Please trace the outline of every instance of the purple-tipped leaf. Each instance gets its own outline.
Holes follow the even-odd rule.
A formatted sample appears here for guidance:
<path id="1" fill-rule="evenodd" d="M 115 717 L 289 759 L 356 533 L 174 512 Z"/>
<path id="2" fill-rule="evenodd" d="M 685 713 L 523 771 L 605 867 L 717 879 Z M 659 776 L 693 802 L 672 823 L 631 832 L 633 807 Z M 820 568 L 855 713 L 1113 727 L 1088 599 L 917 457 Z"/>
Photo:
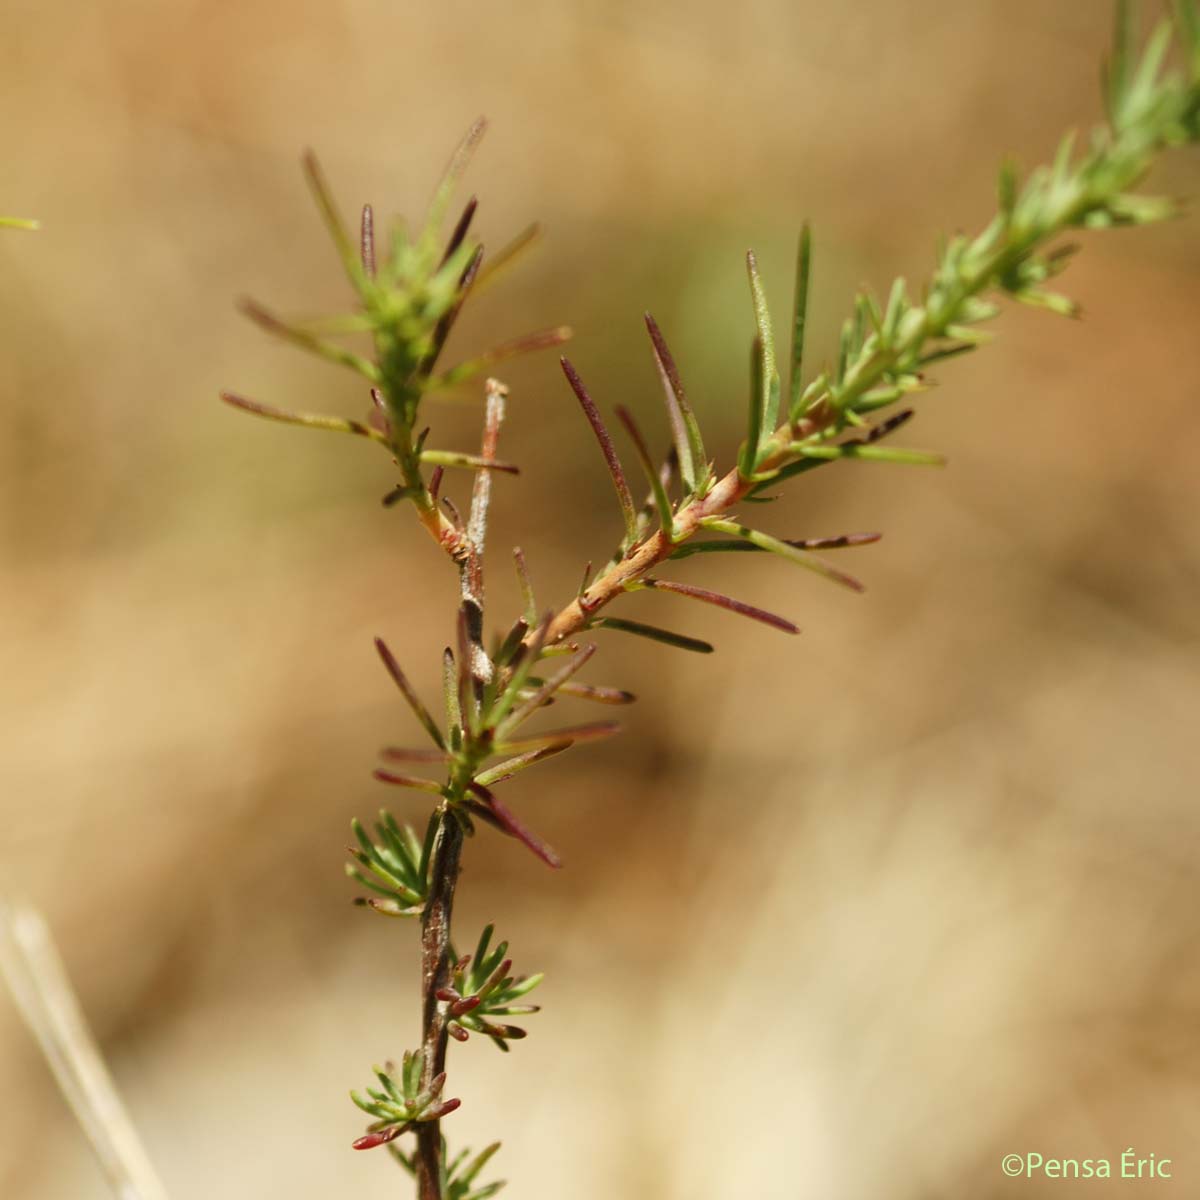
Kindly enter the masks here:
<path id="1" fill-rule="evenodd" d="M 465 240 L 477 208 L 477 197 L 471 196 L 449 239 L 439 267 L 444 267 L 462 245 Z"/>
<path id="2" fill-rule="evenodd" d="M 304 173 L 322 218 L 340 256 L 351 281 L 358 287 L 361 268 L 360 261 L 347 226 L 339 210 L 323 171 L 314 152 L 310 149 L 305 152 L 302 160 Z"/>
<path id="3" fill-rule="evenodd" d="M 799 627 L 787 619 L 768 611 L 735 599 L 723 594 L 690 584 L 646 578 L 642 581 L 644 586 L 651 589 L 670 592 L 699 600 L 747 617 L 787 633 L 796 634 L 800 632 Z"/>
<path id="4" fill-rule="evenodd" d="M 621 731 L 619 723 L 610 721 L 587 723 L 551 730 L 544 733 L 513 738 L 503 743 L 497 743 L 494 748 L 497 753 L 520 753 L 564 742 L 578 743 L 598 740 L 612 736 Z"/>
<path id="5" fill-rule="evenodd" d="M 433 780 L 394 773 L 383 769 L 375 769 L 372 776 L 380 782 L 441 795 L 443 791 L 443 785 Z"/>
<path id="6" fill-rule="evenodd" d="M 480 773 L 476 778 L 477 783 L 485 787 L 490 787 L 509 779 L 532 765 L 563 752 L 572 746 L 573 742 L 568 740 L 554 742 L 550 744 L 506 760 Z"/>
<path id="7" fill-rule="evenodd" d="M 536 222 L 529 225 L 493 255 L 483 267 L 479 276 L 479 286 L 489 283 L 501 273 L 512 265 L 522 254 L 536 243 L 542 234 L 541 226 Z"/>
<path id="8" fill-rule="evenodd" d="M 640 463 L 651 487 L 662 528 L 668 531 L 672 530 L 674 523 L 674 515 L 660 470 L 653 462 L 645 440 L 632 415 L 624 406 L 617 405 L 614 410 L 634 445 Z"/>
<path id="9" fill-rule="evenodd" d="M 505 740 L 506 735 L 526 720 L 552 696 L 560 686 L 580 670 L 598 649 L 594 644 L 589 644 L 581 649 L 556 671 L 531 696 L 517 704 L 507 718 L 497 726 L 496 733 L 499 740 Z"/>
<path id="10" fill-rule="evenodd" d="M 434 749 L 414 748 L 389 746 L 380 751 L 381 757 L 394 762 L 436 764 L 444 764 L 451 760 L 449 755 L 444 751 Z"/>
<path id="11" fill-rule="evenodd" d="M 471 792 L 478 798 L 478 802 L 471 805 L 471 810 L 523 844 L 542 861 L 552 868 L 559 868 L 563 865 L 556 852 L 519 821 L 503 802 L 485 787 L 473 782 L 470 786 Z"/>
<path id="12" fill-rule="evenodd" d="M 599 444 L 618 498 L 625 526 L 627 540 L 631 542 L 635 539 L 637 529 L 636 512 L 626 477 L 610 435 L 595 404 L 571 363 L 564 357 L 559 362 L 571 388 L 574 392 Z"/>
<path id="13" fill-rule="evenodd" d="M 477 376 L 498 363 L 519 355 L 556 347 L 562 345 L 572 337 L 572 329 L 565 324 L 518 337 L 496 346 L 480 355 L 448 369 L 431 382 L 431 386 L 437 388 L 447 388 Z"/>
<path id="14" fill-rule="evenodd" d="M 345 433 L 365 437 L 373 441 L 386 444 L 386 437 L 378 430 L 362 422 L 318 414 L 294 413 L 258 402 L 227 391 L 223 391 L 219 394 L 222 401 L 241 410 L 267 419 L 314 429 Z"/>
<path id="15" fill-rule="evenodd" d="M 389 1143 L 407 1131 L 412 1127 L 413 1121 L 400 1125 L 395 1125 L 379 1131 L 369 1133 L 354 1140 L 351 1147 L 356 1150 L 368 1150 Z"/>
<path id="16" fill-rule="evenodd" d="M 445 752 L 446 744 L 441 731 L 407 679 L 394 656 L 384 641 L 377 637 L 375 641 L 375 647 L 386 669 L 419 721 L 439 750 Z"/>
<path id="17" fill-rule="evenodd" d="M 624 689 L 586 684 L 573 680 L 561 684 L 558 690 L 561 694 L 609 705 L 623 705 L 635 702 L 637 698 L 635 694 Z"/>
<path id="18" fill-rule="evenodd" d="M 688 492 L 694 492 L 701 476 L 707 475 L 707 458 L 697 421 L 688 401 L 674 360 L 658 325 L 650 313 L 645 313 L 645 320 L 652 344 L 656 363 L 662 384 L 682 479 Z"/>
<path id="19" fill-rule="evenodd" d="M 336 343 L 328 341 L 305 329 L 285 322 L 256 302 L 242 297 L 238 306 L 243 314 L 265 331 L 338 365 L 349 367 L 375 384 L 380 382 L 380 371 L 376 364 Z"/>

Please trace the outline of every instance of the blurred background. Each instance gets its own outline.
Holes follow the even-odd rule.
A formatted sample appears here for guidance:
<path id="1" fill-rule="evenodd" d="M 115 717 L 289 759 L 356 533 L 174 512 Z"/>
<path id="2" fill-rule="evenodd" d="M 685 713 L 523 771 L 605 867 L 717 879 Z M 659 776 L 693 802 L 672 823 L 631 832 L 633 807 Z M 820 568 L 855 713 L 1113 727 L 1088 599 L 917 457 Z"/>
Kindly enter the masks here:
<path id="1" fill-rule="evenodd" d="M 345 207 L 418 217 L 452 146 L 479 112 L 493 124 L 467 180 L 493 248 L 536 216 L 547 228 L 539 253 L 469 309 L 446 361 L 536 326 L 573 324 L 572 356 L 603 408 L 629 403 L 662 441 L 658 385 L 640 314 L 655 312 L 723 464 L 740 440 L 751 317 L 741 256 L 754 245 L 782 319 L 800 219 L 815 225 L 812 361 L 829 356 L 856 286 L 927 275 L 937 234 L 986 222 L 1001 154 L 1040 162 L 1066 128 L 1093 122 L 1110 6 L 1073 0 L 657 2 L 586 0 L 515 4 L 109 0 L 65 6 L 6 0 L 0 12 L 0 212 L 41 217 L 43 233 L 0 238 L 0 723 L 0 881 L 45 909 L 115 1073 L 173 1198 L 410 1193 L 393 1163 L 347 1149 L 363 1124 L 345 1093 L 417 1039 L 417 930 L 354 910 L 342 866 L 349 819 L 386 805 L 417 821 L 423 806 L 370 780 L 376 748 L 416 736 L 370 645 L 381 633 L 428 696 L 453 625 L 454 579 L 405 511 L 382 509 L 390 463 L 365 445 L 251 420 L 218 404 L 220 387 L 296 409 L 362 414 L 356 379 L 267 340 L 233 311 L 238 294 L 294 315 L 339 309 L 349 298 L 297 168 L 302 147 L 316 147 Z M 806 478 L 760 518 L 781 537 L 884 529 L 883 543 L 838 557 L 869 584 L 858 598 L 775 561 L 690 559 L 676 573 L 794 617 L 796 640 L 673 596 L 632 597 L 625 611 L 718 642 L 711 658 L 606 637 L 592 677 L 639 693 L 620 742 L 577 751 L 509 785 L 511 801 L 567 860 L 557 875 L 490 831 L 469 844 L 458 918 L 464 931 L 496 919 L 524 969 L 547 971 L 530 1039 L 505 1059 L 480 1039 L 451 1050 L 454 1144 L 506 1143 L 495 1165 L 515 1197 L 924 1198 L 1056 1195 L 1063 1183 L 1004 1179 L 1002 1155 L 1173 1157 L 1177 1187 L 1200 1181 L 1200 816 L 1196 804 L 1200 551 L 1198 533 L 1200 223 L 1194 214 L 1162 228 L 1091 236 L 1063 284 L 1086 311 L 1081 323 L 1023 310 L 1004 315 L 994 347 L 944 366 L 905 442 L 948 452 L 946 471 L 848 463 Z M 506 547 L 524 546 L 543 602 L 572 595 L 585 560 L 606 555 L 620 527 L 603 466 L 550 353 L 513 364 L 504 453 L 526 469 L 498 482 L 489 598 L 498 622 L 518 610 Z M 101 1198 L 105 1188 L 8 996 L 0 992 L 0 1194 L 7 1200 Z M 476 445 L 479 402 L 431 407 L 439 445 Z M 1153 188 L 1200 196 L 1200 159 L 1183 152 L 1161 164 Z"/>

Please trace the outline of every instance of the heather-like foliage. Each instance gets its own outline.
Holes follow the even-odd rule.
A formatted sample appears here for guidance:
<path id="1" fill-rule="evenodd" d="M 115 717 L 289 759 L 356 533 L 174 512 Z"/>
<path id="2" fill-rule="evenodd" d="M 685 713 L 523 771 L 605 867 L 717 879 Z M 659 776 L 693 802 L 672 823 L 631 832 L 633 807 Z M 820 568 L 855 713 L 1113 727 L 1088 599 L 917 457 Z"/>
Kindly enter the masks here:
<path id="1" fill-rule="evenodd" d="M 708 553 L 766 552 L 856 591 L 862 584 L 820 553 L 870 543 L 876 533 L 789 540 L 747 523 L 736 510 L 773 499 L 779 487 L 804 473 L 846 458 L 915 465 L 940 463 L 938 454 L 895 446 L 892 439 L 914 414 L 908 402 L 932 384 L 929 368 L 986 344 L 1004 296 L 1066 316 L 1077 315 L 1073 302 L 1050 286 L 1078 248 L 1060 237 L 1074 230 L 1148 224 L 1175 215 L 1174 202 L 1135 191 L 1161 150 L 1200 139 L 1200 7 L 1182 0 L 1140 51 L 1125 3 L 1118 8 L 1116 45 L 1103 74 L 1106 118 L 1079 147 L 1074 133 L 1063 138 L 1053 162 L 1022 179 L 1011 162 L 999 170 L 997 214 L 979 234 L 945 241 L 930 279 L 915 292 L 899 278 L 884 300 L 862 291 L 844 325 L 837 360 L 811 371 L 804 349 L 813 251 L 808 227 L 800 234 L 793 310 L 786 339 L 779 338 L 753 252 L 746 259 L 755 324 L 744 442 L 733 466 L 720 470 L 709 453 L 681 372 L 655 319 L 645 318 L 673 448 L 663 462 L 652 456 L 638 420 L 623 406 L 615 410 L 644 479 L 640 503 L 599 406 L 568 360 L 561 369 L 595 436 L 616 497 L 619 535 L 612 557 L 560 607 L 540 608 L 520 549 L 513 552 L 526 603 L 521 615 L 487 632 L 484 605 L 484 555 L 492 477 L 518 469 L 497 457 L 507 389 L 489 378 L 479 453 L 431 449 L 422 404 L 431 393 L 488 371 L 509 355 L 556 345 L 569 335 L 561 328 L 519 338 L 448 369 L 439 363 L 443 346 L 465 302 L 532 239 L 529 231 L 489 261 L 471 235 L 474 198 L 445 237 L 441 232 L 451 195 L 484 128 L 478 121 L 455 154 L 416 236 L 399 223 L 379 251 L 371 207 L 363 208 L 359 238 L 353 240 L 314 158 L 306 158 L 306 172 L 356 298 L 352 314 L 313 324 L 289 325 L 250 302 L 244 310 L 265 329 L 363 376 L 373 404 L 365 420 L 288 413 L 226 392 L 224 400 L 258 414 L 311 427 L 353 433 L 380 444 L 395 462 L 397 480 L 385 503 L 408 502 L 460 574 L 461 594 L 453 642 L 443 653 L 444 716 L 435 718 L 382 641 L 378 652 L 428 742 L 417 748 L 385 748 L 378 781 L 428 794 L 433 808 L 423 837 L 384 811 L 372 839 L 356 822 L 351 876 L 373 894 L 359 901 L 379 914 L 420 920 L 423 958 L 421 1042 L 404 1056 L 403 1071 L 377 1070 L 380 1087 L 354 1099 L 374 1120 L 358 1147 L 381 1145 L 411 1130 L 418 1144 L 411 1154 L 391 1149 L 417 1180 L 421 1200 L 490 1195 L 498 1185 L 469 1191 L 492 1146 L 465 1168 L 463 1154 L 448 1164 L 439 1120 L 459 1104 L 442 1098 L 448 1040 L 481 1031 L 502 1049 L 525 1032 L 506 1018 L 535 1010 L 518 1002 L 540 980 L 511 977 L 506 943 L 490 950 L 490 925 L 473 955 L 459 958 L 452 943 L 452 908 L 464 840 L 482 823 L 518 840 L 548 866 L 560 859 L 501 799 L 499 784 L 545 759 L 616 732 L 613 721 L 590 720 L 532 733 L 527 725 L 549 702 L 565 697 L 605 704 L 627 704 L 629 693 L 582 679 L 598 648 L 587 636 L 608 629 L 703 653 L 713 647 L 686 635 L 608 613 L 625 591 L 670 591 L 795 634 L 792 621 L 731 597 L 655 573 L 677 559 Z M 476 473 L 465 515 L 440 489 L 451 467 Z M 365 356 L 346 348 L 344 334 L 368 334 L 372 350 Z M 1180 62 L 1166 69 L 1173 36 Z"/>
<path id="2" fill-rule="evenodd" d="M 633 412 L 614 408 L 642 476 L 639 500 L 600 407 L 568 360 L 561 368 L 594 436 L 615 494 L 614 551 L 597 572 L 588 565 L 576 594 L 554 607 L 539 606 L 522 550 L 512 552 L 525 603 L 517 617 L 492 625 L 485 610 L 484 564 L 493 478 L 519 469 L 498 456 L 508 391 L 490 372 L 512 355 L 558 346 L 571 332 L 562 326 L 507 341 L 453 366 L 442 364 L 443 350 L 464 304 L 533 242 L 533 226 L 489 259 L 473 236 L 474 198 L 446 232 L 449 205 L 485 126 L 477 121 L 459 146 L 416 233 L 399 222 L 380 240 L 368 205 L 353 236 L 313 155 L 305 158 L 305 173 L 354 295 L 352 311 L 320 321 L 291 323 L 248 300 L 242 308 L 263 329 L 361 376 L 371 404 L 363 419 L 296 413 L 226 392 L 228 404 L 270 419 L 358 436 L 380 446 L 395 464 L 395 483 L 383 503 L 409 506 L 459 574 L 460 598 L 443 664 L 441 704 L 426 705 L 382 639 L 377 652 L 425 739 L 419 746 L 384 747 L 376 780 L 427 795 L 430 811 L 422 833 L 383 810 L 371 831 L 355 820 L 347 874 L 367 893 L 356 900 L 366 911 L 419 924 L 422 960 L 420 1039 L 399 1062 L 374 1068 L 375 1084 L 351 1097 L 370 1120 L 355 1148 L 383 1147 L 416 1181 L 421 1200 L 487 1200 L 504 1184 L 476 1182 L 499 1146 L 449 1156 L 441 1124 L 461 1103 L 446 1093 L 448 1041 L 489 1040 L 503 1052 L 527 1035 L 522 1019 L 538 1011 L 526 1001 L 543 976 L 514 974 L 508 946 L 488 924 L 467 955 L 455 949 L 453 907 L 465 840 L 485 825 L 520 842 L 549 867 L 560 858 L 502 799 L 503 783 L 537 763 L 618 732 L 612 720 L 571 718 L 548 732 L 530 724 L 559 699 L 621 707 L 632 694 L 588 677 L 598 647 L 589 635 L 610 630 L 705 654 L 710 643 L 608 611 L 625 592 L 651 590 L 685 596 L 794 635 L 792 620 L 705 587 L 660 576 L 675 560 L 712 553 L 769 553 L 853 591 L 863 586 L 825 553 L 870 544 L 878 533 L 790 539 L 747 522 L 740 509 L 769 503 L 791 479 L 844 458 L 925 466 L 942 462 L 937 453 L 895 446 L 891 438 L 914 416 L 910 401 L 932 385 L 931 367 L 985 345 L 1005 297 L 1068 317 L 1078 315 L 1074 302 L 1051 286 L 1079 247 L 1061 239 L 1072 231 L 1150 224 L 1176 215 L 1175 202 L 1135 190 L 1162 150 L 1200 140 L 1200 0 L 1176 0 L 1173 15 L 1140 46 L 1125 3 L 1118 6 L 1115 46 L 1103 73 L 1105 120 L 1085 140 L 1063 137 L 1052 163 L 1022 177 L 1011 162 L 999 170 L 996 215 L 980 233 L 946 240 L 928 281 L 915 291 L 899 278 L 884 299 L 861 291 L 844 324 L 836 360 L 812 370 L 804 349 L 814 242 L 806 226 L 798 239 L 794 305 L 784 338 L 770 312 L 755 254 L 746 260 L 754 322 L 745 438 L 732 465 L 718 468 L 664 333 L 648 314 L 646 324 L 672 449 L 659 461 Z M 81 1050 L 73 1061 L 60 1047 L 86 1043 L 77 1013 L 45 1004 L 38 990 L 50 978 L 61 995 L 70 991 L 32 918 L 17 914 L 7 972 L 114 1184 L 147 1196 L 160 1194 L 107 1081 Z M 482 444 L 467 450 L 433 448 L 424 411 L 430 395 L 485 376 Z M 447 470 L 462 470 L 472 481 L 465 512 L 442 492 Z M 36 228 L 36 222 L 0 217 L 0 228 Z"/>

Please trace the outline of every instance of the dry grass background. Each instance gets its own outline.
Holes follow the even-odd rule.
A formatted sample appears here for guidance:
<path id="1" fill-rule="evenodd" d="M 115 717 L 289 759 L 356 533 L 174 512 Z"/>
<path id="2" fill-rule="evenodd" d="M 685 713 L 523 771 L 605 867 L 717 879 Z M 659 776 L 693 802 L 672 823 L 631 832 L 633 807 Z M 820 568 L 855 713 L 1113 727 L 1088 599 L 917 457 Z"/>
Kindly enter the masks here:
<path id="1" fill-rule="evenodd" d="M 549 231 L 538 259 L 481 303 L 456 345 L 565 320 L 579 331 L 572 354 L 600 399 L 658 412 L 640 311 L 657 313 L 726 462 L 737 439 L 750 318 L 740 256 L 753 243 L 782 312 L 799 218 L 818 230 L 815 345 L 828 352 L 855 284 L 925 273 L 937 229 L 975 226 L 987 213 L 999 153 L 1039 160 L 1065 126 L 1091 121 L 1109 5 L 1065 0 L 659 3 L 589 0 L 514 5 L 111 1 L 61 7 L 7 0 L 0 15 L 0 209 L 41 216 L 46 231 L 0 242 L 2 571 L 0 871 L 48 912 L 122 1086 L 175 1198 L 407 1192 L 380 1157 L 347 1151 L 360 1124 L 344 1093 L 416 1037 L 414 933 L 352 911 L 340 865 L 348 818 L 392 799 L 366 777 L 376 747 L 412 732 L 369 648 L 382 632 L 428 691 L 450 626 L 453 581 L 403 514 L 379 509 L 388 464 L 362 446 L 245 420 L 215 402 L 220 386 L 301 408 L 361 409 L 354 382 L 265 341 L 232 313 L 240 292 L 293 312 L 336 307 L 345 296 L 296 169 L 300 147 L 316 146 L 346 204 L 417 213 L 454 139 L 478 111 L 494 124 L 470 178 L 493 246 L 536 214 Z M 1200 1180 L 1197 670 L 1200 225 L 1194 215 L 1166 228 L 1092 238 L 1068 280 L 1085 322 L 1012 312 L 996 347 L 945 369 L 909 440 L 950 452 L 945 473 L 845 466 L 807 481 L 767 517 L 785 535 L 883 527 L 886 541 L 854 556 L 870 590 L 857 600 L 776 564 L 737 560 L 737 593 L 798 617 L 796 641 L 660 596 L 635 606 L 720 643 L 707 661 L 610 643 L 597 673 L 642 695 L 617 751 L 584 750 L 519 787 L 520 806 L 569 861 L 557 877 L 491 835 L 470 845 L 460 918 L 468 928 L 496 917 L 526 966 L 549 971 L 534 1036 L 506 1060 L 477 1042 L 454 1052 L 455 1138 L 501 1139 L 513 1197 L 911 1198 L 1057 1195 L 1065 1183 L 1005 1181 L 998 1162 L 1007 1151 L 1115 1158 L 1128 1146 L 1174 1158 L 1177 1190 Z M 508 452 L 533 470 L 500 486 L 495 543 L 523 542 L 545 596 L 562 596 L 617 528 L 601 465 L 550 357 L 515 366 Z M 103 1187 L 23 1029 L 0 997 L 0 1194 L 8 1200 L 100 1197 Z M 1200 196 L 1196 156 L 1172 158 L 1155 179 L 1164 190 Z M 458 406 L 435 416 L 465 446 L 476 412 Z M 515 591 L 497 563 L 493 604 L 510 612 Z"/>

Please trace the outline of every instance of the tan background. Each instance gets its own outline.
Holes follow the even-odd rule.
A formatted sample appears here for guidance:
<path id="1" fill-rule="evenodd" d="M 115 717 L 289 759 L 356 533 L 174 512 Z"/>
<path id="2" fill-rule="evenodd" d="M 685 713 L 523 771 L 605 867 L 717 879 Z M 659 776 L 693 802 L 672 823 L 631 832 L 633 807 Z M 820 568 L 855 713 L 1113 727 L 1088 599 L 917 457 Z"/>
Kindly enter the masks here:
<path id="1" fill-rule="evenodd" d="M 549 233 L 536 259 L 478 304 L 455 350 L 565 319 L 579 331 L 571 353 L 603 404 L 630 402 L 663 434 L 640 312 L 650 307 L 667 330 L 709 433 L 727 464 L 738 439 L 750 318 L 740 255 L 754 244 L 781 314 L 799 219 L 818 230 L 814 350 L 828 355 L 855 285 L 926 272 L 936 232 L 985 220 L 1000 153 L 1037 161 L 1066 126 L 1092 120 L 1108 4 L 1062 0 L 671 3 L 415 4 L 6 0 L 0 11 L 0 211 L 41 216 L 45 232 L 0 239 L 1 872 L 48 912 L 114 1068 L 174 1198 L 408 1194 L 391 1163 L 346 1149 L 361 1125 L 344 1092 L 415 1039 L 415 930 L 351 910 L 340 858 L 350 815 L 420 806 L 368 780 L 376 747 L 415 735 L 369 648 L 383 632 L 428 694 L 450 626 L 453 581 L 404 512 L 380 509 L 389 464 L 364 445 L 253 422 L 217 405 L 220 386 L 293 407 L 359 413 L 355 380 L 268 342 L 232 312 L 237 293 L 300 313 L 337 308 L 346 296 L 296 169 L 301 147 L 318 147 L 343 200 L 416 216 L 451 145 L 478 111 L 494 124 L 469 180 L 492 246 L 538 215 Z M 506 1060 L 479 1041 L 453 1051 L 454 1139 L 505 1141 L 499 1164 L 515 1197 L 919 1198 L 1059 1195 L 1067 1183 L 1005 1181 L 998 1160 L 1009 1151 L 1117 1159 L 1127 1146 L 1173 1158 L 1179 1195 L 1200 1187 L 1197 751 L 1200 221 L 1092 238 L 1065 282 L 1088 313 L 1082 324 L 1014 311 L 994 348 L 945 368 L 907 442 L 948 451 L 947 472 L 846 465 L 807 480 L 762 519 L 783 536 L 885 528 L 883 544 L 850 555 L 870 589 L 858 599 L 775 562 L 681 563 L 678 578 L 718 582 L 803 624 L 796 640 L 666 596 L 628 607 L 720 642 L 709 660 L 608 638 L 596 677 L 640 692 L 623 741 L 543 767 L 509 794 L 569 861 L 559 876 L 489 833 L 470 845 L 460 913 L 464 929 L 497 918 L 524 967 L 549 971 L 532 1037 Z M 508 449 L 527 472 L 500 485 L 494 540 L 525 545 L 545 600 L 563 597 L 619 528 L 601 465 L 550 355 L 515 365 Z M 0 1194 L 7 1200 L 101 1197 L 104 1189 L 43 1066 L 0 995 Z M 1184 153 L 1155 175 L 1162 190 L 1200 196 L 1200 163 Z M 474 409 L 433 412 L 443 444 L 472 445 Z M 507 618 L 516 602 L 503 558 L 493 568 L 492 604 Z"/>

